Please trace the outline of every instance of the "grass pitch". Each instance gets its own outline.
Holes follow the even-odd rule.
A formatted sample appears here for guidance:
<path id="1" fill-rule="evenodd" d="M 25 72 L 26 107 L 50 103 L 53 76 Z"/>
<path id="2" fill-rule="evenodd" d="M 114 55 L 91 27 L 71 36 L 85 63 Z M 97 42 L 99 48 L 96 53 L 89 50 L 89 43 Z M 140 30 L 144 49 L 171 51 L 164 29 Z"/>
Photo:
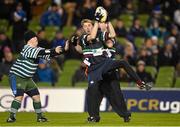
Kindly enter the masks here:
<path id="1" fill-rule="evenodd" d="M 180 126 L 180 114 L 159 113 L 134 113 L 132 114 L 132 118 L 130 123 L 124 123 L 122 118 L 121 118 L 117 115 L 114 113 L 101 113 L 101 121 L 98 123 L 87 123 L 86 119 L 88 115 L 87 113 L 45 113 L 45 115 L 49 120 L 49 122 L 43 123 L 37 123 L 36 120 L 36 115 L 33 113 L 31 113 L 21 112 L 17 114 L 17 121 L 14 123 L 7 123 L 5 122 L 7 117 L 9 113 L 7 112 L 0 112 L 0 126 L 47 126 L 109 126 L 135 126 Z"/>

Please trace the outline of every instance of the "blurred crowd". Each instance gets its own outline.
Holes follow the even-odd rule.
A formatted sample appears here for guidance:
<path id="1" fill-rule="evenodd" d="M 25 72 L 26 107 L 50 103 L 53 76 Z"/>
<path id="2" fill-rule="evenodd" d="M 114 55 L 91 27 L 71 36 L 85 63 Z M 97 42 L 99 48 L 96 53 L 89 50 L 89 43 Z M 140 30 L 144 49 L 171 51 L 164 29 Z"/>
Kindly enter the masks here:
<path id="1" fill-rule="evenodd" d="M 62 47 L 66 47 L 66 39 L 62 32 L 63 27 L 66 26 L 80 28 L 80 21 L 85 18 L 94 20 L 94 13 L 97 6 L 103 6 L 108 12 L 110 20 L 113 22 L 117 36 L 117 38 L 123 38 L 125 42 L 121 42 L 123 39 L 117 39 L 117 46 L 116 44 L 117 51 L 123 59 L 127 60 L 131 65 L 137 67 L 137 72 L 141 77 L 148 81 L 154 81 L 150 75 L 145 73 L 145 66 L 153 66 L 157 69 L 162 66 L 173 66 L 176 68 L 177 76 L 180 76 L 180 0 L 142 0 L 144 1 L 136 0 L 0 0 L 0 20 L 7 20 L 8 24 L 7 28 L 0 30 L 0 79 L 4 75 L 8 75 L 8 71 L 13 63 L 17 53 L 19 52 L 24 44 L 23 39 L 23 33 L 28 30 L 28 26 L 34 18 L 38 17 L 38 21 L 40 28 L 37 32 L 40 47 L 51 48 L 61 45 Z M 40 59 L 39 66 L 35 79 L 38 82 L 48 82 L 54 85 L 58 80 L 59 75 L 63 69 L 63 64 L 66 59 L 81 59 L 81 55 L 77 53 L 70 43 L 65 54 L 58 57 L 49 62 Z M 52 40 L 47 39 L 45 28 L 48 26 L 55 26 L 58 28 Z M 132 21 L 128 27 L 126 21 L 121 18 L 122 15 L 130 15 Z M 73 77 L 73 85 L 75 82 L 82 70 L 78 70 Z M 148 15 L 144 25 L 139 15 L 144 15 Z M 12 26 L 12 36 L 7 36 L 6 31 Z M 140 46 L 135 42 L 140 38 Z M 84 78 L 79 80 L 85 80 L 85 77 L 80 76 Z"/>

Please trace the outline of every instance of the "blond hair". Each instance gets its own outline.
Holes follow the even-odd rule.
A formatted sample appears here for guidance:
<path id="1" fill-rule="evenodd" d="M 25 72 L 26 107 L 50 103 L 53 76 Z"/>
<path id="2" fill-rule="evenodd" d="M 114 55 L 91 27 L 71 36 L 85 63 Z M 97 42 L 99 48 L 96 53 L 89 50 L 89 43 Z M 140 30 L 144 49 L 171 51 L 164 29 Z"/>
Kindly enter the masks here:
<path id="1" fill-rule="evenodd" d="M 93 21 L 89 19 L 83 19 L 81 22 L 81 26 L 85 25 L 83 24 L 86 23 L 91 23 L 93 26 Z"/>

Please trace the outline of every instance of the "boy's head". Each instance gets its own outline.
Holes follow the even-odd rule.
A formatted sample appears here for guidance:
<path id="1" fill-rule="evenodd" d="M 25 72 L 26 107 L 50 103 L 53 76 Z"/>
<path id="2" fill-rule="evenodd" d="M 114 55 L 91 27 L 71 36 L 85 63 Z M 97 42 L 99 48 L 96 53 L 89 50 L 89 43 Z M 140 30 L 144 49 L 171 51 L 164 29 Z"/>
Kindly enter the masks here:
<path id="1" fill-rule="evenodd" d="M 36 33 L 35 33 L 32 31 L 27 31 L 26 33 L 25 31 L 24 38 L 25 42 L 32 47 L 37 47 L 38 43 L 38 41 Z"/>
<path id="2" fill-rule="evenodd" d="M 93 26 L 93 22 L 91 20 L 87 19 L 83 19 L 81 22 L 81 25 L 83 29 L 85 32 L 85 33 L 90 34 L 92 30 Z"/>

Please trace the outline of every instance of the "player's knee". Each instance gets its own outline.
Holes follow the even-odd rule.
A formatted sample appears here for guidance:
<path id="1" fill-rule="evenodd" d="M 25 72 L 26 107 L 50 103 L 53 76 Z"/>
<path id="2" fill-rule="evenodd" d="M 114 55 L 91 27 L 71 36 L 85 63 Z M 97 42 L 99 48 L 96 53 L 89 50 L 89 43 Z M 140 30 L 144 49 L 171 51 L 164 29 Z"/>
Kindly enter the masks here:
<path id="1" fill-rule="evenodd" d="M 16 96 L 15 99 L 16 101 L 17 99 L 20 103 L 23 99 L 23 96 Z"/>
<path id="2" fill-rule="evenodd" d="M 40 95 L 36 95 L 32 96 L 33 101 L 36 102 L 40 102 Z"/>

